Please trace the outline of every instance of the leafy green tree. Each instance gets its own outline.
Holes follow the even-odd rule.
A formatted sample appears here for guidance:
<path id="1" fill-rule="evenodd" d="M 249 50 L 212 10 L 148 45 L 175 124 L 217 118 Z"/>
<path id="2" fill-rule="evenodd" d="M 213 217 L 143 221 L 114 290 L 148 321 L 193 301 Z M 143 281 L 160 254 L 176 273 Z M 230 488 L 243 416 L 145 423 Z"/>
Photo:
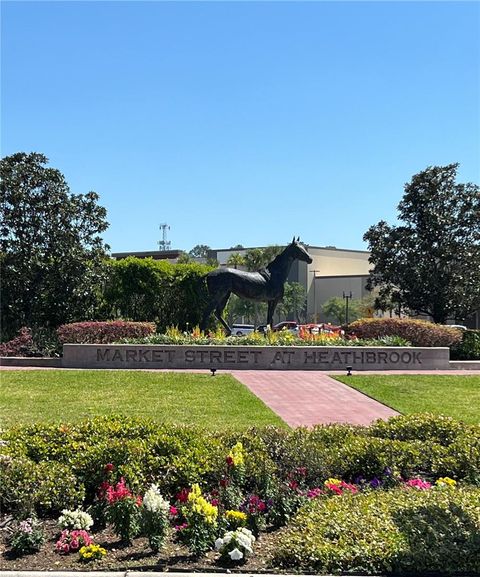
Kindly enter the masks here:
<path id="1" fill-rule="evenodd" d="M 197 245 L 191 249 L 188 254 L 192 257 L 195 258 L 203 258 L 207 259 L 208 257 L 208 252 L 212 249 L 207 245 Z"/>
<path id="2" fill-rule="evenodd" d="M 1 308 L 3 338 L 11 337 L 21 326 L 38 327 L 55 327 L 66 322 L 93 318 L 96 312 L 102 279 L 102 264 L 108 248 L 99 236 L 108 226 L 105 209 L 98 205 L 98 195 L 94 192 L 72 195 L 63 175 L 59 170 L 47 167 L 48 159 L 42 154 L 21 152 L 4 158 L 0 162 L 0 203 L 1 207 L 0 224 L 0 238 L 2 285 L 2 297 Z"/>
<path id="3" fill-rule="evenodd" d="M 226 264 L 231 267 L 235 268 L 236 269 L 240 266 L 244 266 L 245 264 L 245 259 L 243 255 L 237 252 L 238 253 L 232 253 L 228 259 Z"/>
<path id="4" fill-rule="evenodd" d="M 177 261 L 178 264 L 187 264 L 195 261 L 194 260 L 190 254 L 191 253 L 181 252 L 182 253 L 178 256 Z"/>
<path id="5" fill-rule="evenodd" d="M 445 323 L 449 318 L 462 320 L 480 307 L 480 186 L 471 183 L 459 184 L 455 182 L 458 164 L 430 167 L 414 176 L 405 186 L 405 193 L 398 207 L 400 226 L 389 226 L 384 220 L 370 228 L 364 236 L 371 252 L 370 262 L 373 266 L 368 283 L 368 288 L 379 287 L 379 307 L 389 299 L 415 312 L 431 316 L 436 323 Z"/>
<path id="6" fill-rule="evenodd" d="M 346 300 L 340 297 L 330 297 L 322 306 L 323 313 L 327 321 L 339 325 L 346 323 Z M 363 316 L 362 314 L 361 301 L 355 299 L 349 300 L 349 310 L 348 321 L 351 322 Z"/>
<path id="7" fill-rule="evenodd" d="M 244 257 L 246 266 L 249 271 L 256 271 L 262 268 L 266 264 L 265 261 L 263 249 L 257 248 L 247 250 Z"/>
<path id="8" fill-rule="evenodd" d="M 301 318 L 305 316 L 305 311 L 307 296 L 305 288 L 302 284 L 295 282 L 286 282 L 284 288 L 284 295 L 282 303 L 279 306 L 280 310 L 290 319 L 300 322 Z"/>

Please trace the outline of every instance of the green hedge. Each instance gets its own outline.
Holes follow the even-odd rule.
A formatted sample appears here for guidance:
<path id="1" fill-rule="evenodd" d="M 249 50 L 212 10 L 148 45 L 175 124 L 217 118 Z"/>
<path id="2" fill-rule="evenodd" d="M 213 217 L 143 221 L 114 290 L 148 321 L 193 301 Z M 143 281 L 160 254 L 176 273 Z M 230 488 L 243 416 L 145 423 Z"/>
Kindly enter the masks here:
<path id="1" fill-rule="evenodd" d="M 478 573 L 480 569 L 480 488 L 418 490 L 401 488 L 385 492 L 360 493 L 327 499 L 323 498 L 315 499 L 302 508 L 282 536 L 274 554 L 274 562 L 284 568 L 325 573 L 395 573 L 423 575 L 427 572 L 438 572 L 443 574 L 466 572 Z"/>
<path id="2" fill-rule="evenodd" d="M 451 353 L 451 358 L 457 360 L 480 360 L 480 330 L 467 330 L 463 332 L 463 337 L 461 342 L 453 347 Z"/>
<path id="3" fill-rule="evenodd" d="M 403 338 L 410 342 L 413 346 L 426 347 L 448 347 L 460 343 L 462 338 L 462 333 L 460 330 L 443 325 L 439 325 L 426 321 L 414 319 L 384 318 L 366 318 L 355 321 L 349 325 L 349 332 L 354 334 L 360 338 L 376 338 L 395 335 Z"/>
<path id="4" fill-rule="evenodd" d="M 113 463 L 118 477 L 123 476 L 134 491 L 143 489 L 152 481 L 158 482 L 164 495 L 173 496 L 181 489 L 197 482 L 207 489 L 216 487 L 224 471 L 225 456 L 237 441 L 241 441 L 247 453 L 244 490 L 256 491 L 267 499 L 271 490 L 289 479 L 293 471 L 304 469 L 306 488 L 318 487 L 329 477 L 341 478 L 349 482 L 361 477 L 368 479 L 382 476 L 387 468 L 404 478 L 421 475 L 432 480 L 442 476 L 448 476 L 461 481 L 480 484 L 480 426 L 469 426 L 445 417 L 412 415 L 408 417 L 394 417 L 385 424 L 380 422 L 368 428 L 343 425 L 319 426 L 308 429 L 283 430 L 269 427 L 240 433 L 232 432 L 214 433 L 193 427 L 159 425 L 152 420 L 119 417 L 97 418 L 72 425 L 38 425 L 16 427 L 2 432 L 0 447 L 0 509 L 15 510 L 30 506 L 41 512 L 53 513 L 85 499 L 85 505 L 91 504 L 96 490 L 103 479 L 104 466 Z M 55 484 L 55 494 L 46 499 Z"/>
<path id="5" fill-rule="evenodd" d="M 184 330 L 187 325 L 191 328 L 200 323 L 202 311 L 204 310 L 207 297 L 207 288 L 203 278 L 213 267 L 195 263 L 187 264 L 173 264 L 166 261 L 157 261 L 150 258 L 144 259 L 129 257 L 116 261 L 112 260 L 106 263 L 106 281 L 103 294 L 104 304 L 102 314 L 104 318 L 123 318 L 135 321 L 149 321 L 157 323 L 157 330 L 162 331 L 167 327 L 177 325 Z"/>

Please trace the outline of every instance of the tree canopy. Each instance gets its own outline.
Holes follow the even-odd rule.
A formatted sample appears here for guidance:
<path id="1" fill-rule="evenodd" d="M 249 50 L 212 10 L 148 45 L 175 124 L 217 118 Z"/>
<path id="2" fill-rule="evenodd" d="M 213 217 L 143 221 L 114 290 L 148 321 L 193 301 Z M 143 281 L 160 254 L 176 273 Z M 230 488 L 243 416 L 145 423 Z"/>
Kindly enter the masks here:
<path id="1" fill-rule="evenodd" d="M 22 326 L 39 327 L 54 327 L 65 322 L 89 318 L 93 313 L 98 295 L 101 272 L 101 264 L 108 248 L 99 236 L 108 226 L 105 209 L 98 205 L 98 195 L 94 192 L 72 195 L 63 175 L 59 170 L 47 167 L 48 159 L 42 154 L 21 152 L 4 158 L 0 162 L 0 206 L 0 236 L 2 283 L 2 334 L 9 337 Z"/>
<path id="2" fill-rule="evenodd" d="M 364 236 L 371 252 L 370 262 L 373 266 L 368 283 L 368 288 L 379 287 L 379 296 L 376 305 L 380 309 L 385 300 L 390 300 L 417 313 L 430 315 L 436 323 L 444 323 L 449 319 L 463 320 L 480 307 L 480 190 L 478 185 L 470 183 L 462 184 L 456 182 L 458 163 L 445 166 L 430 167 L 414 176 L 405 186 L 405 193 L 398 207 L 400 226 L 390 226 L 383 220 L 371 227 Z"/>

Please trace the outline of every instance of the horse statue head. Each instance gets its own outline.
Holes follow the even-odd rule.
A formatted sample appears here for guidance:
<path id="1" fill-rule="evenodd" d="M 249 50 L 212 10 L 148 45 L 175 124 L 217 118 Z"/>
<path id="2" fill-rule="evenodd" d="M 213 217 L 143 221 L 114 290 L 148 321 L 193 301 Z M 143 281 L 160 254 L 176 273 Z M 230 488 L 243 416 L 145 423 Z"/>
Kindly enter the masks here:
<path id="1" fill-rule="evenodd" d="M 284 251 L 294 260 L 299 260 L 311 264 L 313 260 L 307 251 L 305 247 L 300 241 L 298 236 L 296 240 L 294 236 L 291 242 Z"/>

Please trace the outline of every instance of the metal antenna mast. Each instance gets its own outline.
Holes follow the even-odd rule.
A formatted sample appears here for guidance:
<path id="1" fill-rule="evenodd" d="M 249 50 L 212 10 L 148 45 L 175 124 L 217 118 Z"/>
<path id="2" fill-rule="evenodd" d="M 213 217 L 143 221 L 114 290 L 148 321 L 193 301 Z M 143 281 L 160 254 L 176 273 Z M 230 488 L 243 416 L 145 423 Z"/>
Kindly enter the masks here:
<path id="1" fill-rule="evenodd" d="M 171 242 L 167 240 L 167 230 L 170 230 L 170 226 L 166 223 L 163 223 L 159 225 L 160 230 L 162 230 L 162 240 L 158 242 L 160 252 L 161 251 L 167 251 L 171 249 Z"/>

